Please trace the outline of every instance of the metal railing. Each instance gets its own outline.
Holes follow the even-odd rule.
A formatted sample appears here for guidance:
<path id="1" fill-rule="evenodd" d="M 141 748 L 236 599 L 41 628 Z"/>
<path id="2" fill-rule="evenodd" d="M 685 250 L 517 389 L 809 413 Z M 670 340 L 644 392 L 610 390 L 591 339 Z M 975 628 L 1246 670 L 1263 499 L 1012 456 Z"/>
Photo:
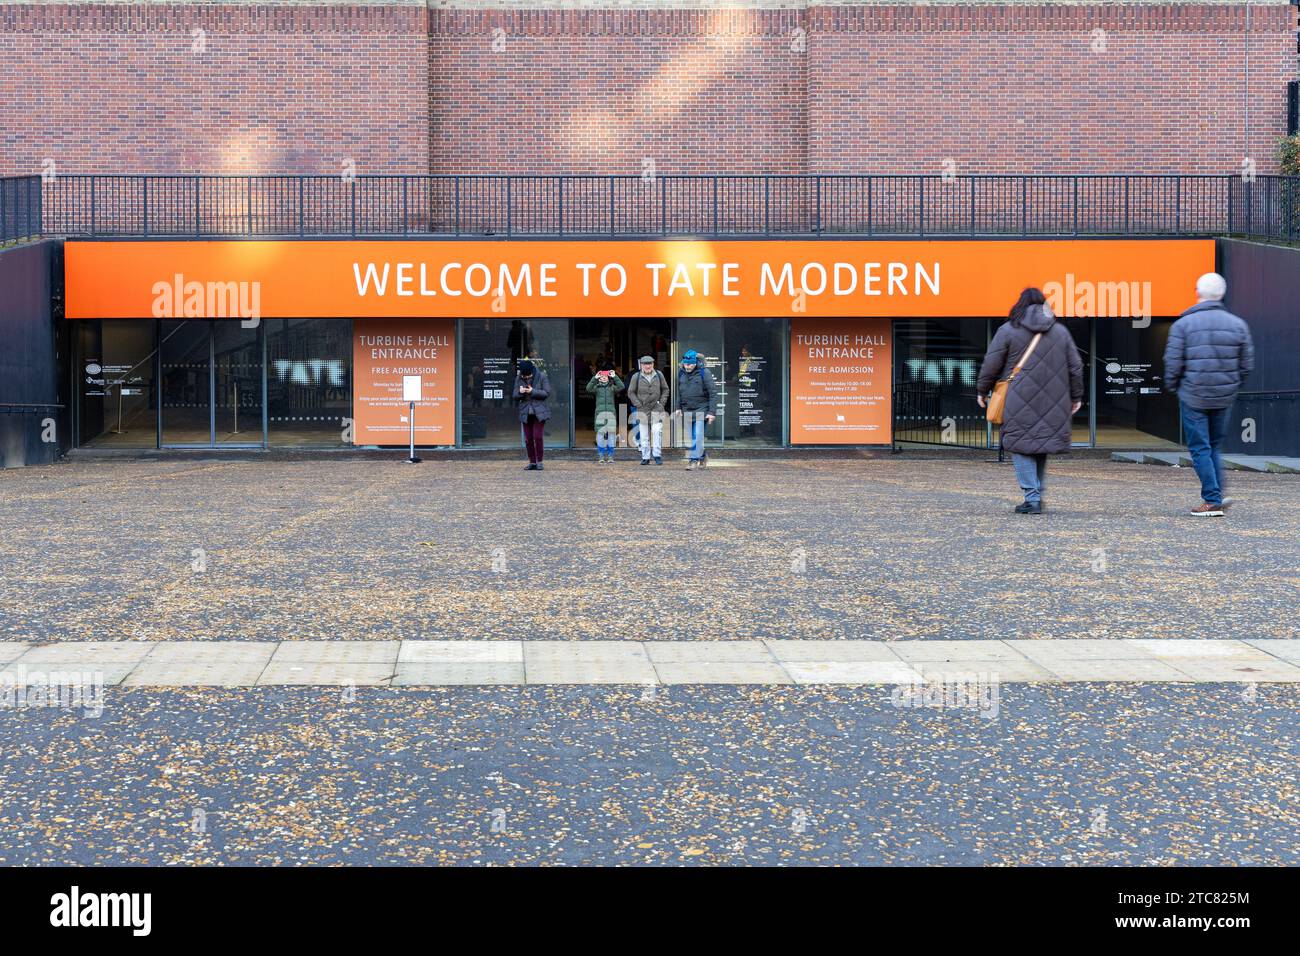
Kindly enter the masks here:
<path id="1" fill-rule="evenodd" d="M 900 444 L 935 445 L 959 448 L 989 449 L 994 447 L 994 433 L 979 408 L 974 408 L 973 389 L 970 395 L 942 389 L 932 384 L 912 381 L 895 383 L 892 390 L 893 426 L 891 443 L 894 451 L 898 451 Z"/>
<path id="2" fill-rule="evenodd" d="M 1128 236 L 1147 237 L 1238 235 L 1284 241 L 1300 239 L 1300 177 L 1211 175 L 833 175 L 505 175 L 255 176 L 173 175 L 70 175 L 0 179 L 0 242 L 40 235 L 136 238 L 305 237 L 383 236 L 520 238 L 791 237 L 987 238 Z"/>
<path id="3" fill-rule="evenodd" d="M 0 245 L 38 238 L 43 234 L 41 207 L 42 194 L 40 176 L 0 177 Z"/>

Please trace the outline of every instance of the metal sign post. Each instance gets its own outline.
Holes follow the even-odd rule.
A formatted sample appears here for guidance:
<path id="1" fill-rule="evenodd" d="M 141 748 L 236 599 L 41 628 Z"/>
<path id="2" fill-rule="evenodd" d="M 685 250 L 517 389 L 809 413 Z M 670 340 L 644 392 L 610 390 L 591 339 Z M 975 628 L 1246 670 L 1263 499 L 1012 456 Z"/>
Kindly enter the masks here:
<path id="1" fill-rule="evenodd" d="M 414 413 L 417 402 L 421 400 L 421 375 L 404 375 L 403 380 L 403 399 L 408 402 L 408 411 L 410 427 L 410 448 L 407 463 L 418 463 L 422 460 L 415 455 L 415 432 Z"/>

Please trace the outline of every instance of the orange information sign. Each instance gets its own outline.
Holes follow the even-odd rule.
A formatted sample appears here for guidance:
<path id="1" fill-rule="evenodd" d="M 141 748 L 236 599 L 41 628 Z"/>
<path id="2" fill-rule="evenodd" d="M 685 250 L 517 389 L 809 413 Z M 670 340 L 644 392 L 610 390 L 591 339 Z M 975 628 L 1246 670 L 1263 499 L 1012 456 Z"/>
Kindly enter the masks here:
<path id="1" fill-rule="evenodd" d="M 889 319 L 794 319 L 790 326 L 790 443 L 795 444 L 888 444 L 891 440 L 892 410 L 892 331 Z"/>
<path id="2" fill-rule="evenodd" d="M 456 396 L 455 369 L 455 322 L 447 319 L 415 319 L 381 320 L 357 319 L 353 326 L 353 387 L 354 445 L 406 445 L 410 435 L 410 407 L 404 396 L 404 378 L 420 375 L 421 399 L 415 406 L 415 443 L 420 446 L 446 446 L 455 445 Z"/>
<path id="3" fill-rule="evenodd" d="M 1062 317 L 1171 316 L 1194 304 L 1195 278 L 1214 267 L 1213 240 L 803 241 L 440 241 L 434 240 L 68 241 L 65 246 L 66 314 L 69 318 L 269 318 L 274 317 L 621 318 L 1001 316 L 1026 286 L 1042 287 Z"/>

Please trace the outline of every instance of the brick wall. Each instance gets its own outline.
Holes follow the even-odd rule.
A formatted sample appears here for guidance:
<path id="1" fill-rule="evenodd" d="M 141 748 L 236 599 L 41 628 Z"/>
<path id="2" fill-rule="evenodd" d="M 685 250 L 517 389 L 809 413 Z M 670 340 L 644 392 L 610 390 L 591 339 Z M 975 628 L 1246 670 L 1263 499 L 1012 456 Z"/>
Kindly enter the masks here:
<path id="1" fill-rule="evenodd" d="M 351 159 L 359 171 L 423 172 L 428 168 L 427 14 L 422 6 L 334 7 L 217 5 L 70 5 L 0 6 L 0 173 L 37 172 L 46 158 L 66 172 L 338 172 Z"/>
<path id="2" fill-rule="evenodd" d="M 790 35 L 802 22 L 802 10 L 666 11 L 448 11 L 431 12 L 431 164 L 435 172 L 470 169 L 496 172 L 639 171 L 648 158 L 661 173 L 746 172 L 800 172 L 805 169 L 807 140 L 806 56 L 790 49 Z"/>
<path id="3" fill-rule="evenodd" d="M 1284 82 L 1296 75 L 1295 7 L 1254 4 L 1248 40 L 1243 4 L 893 6 L 868 2 L 829 7 L 774 0 L 738 0 L 730 10 L 711 0 L 683 10 L 683 0 L 637 0 L 618 9 L 559 9 L 545 0 L 432 0 L 352 5 L 119 3 L 110 5 L 0 4 L 0 173 L 36 172 L 48 158 L 62 171 L 340 172 L 349 159 L 359 172 L 639 171 L 648 158 L 660 172 L 941 171 L 949 158 L 958 172 L 1037 171 L 1231 171 L 1249 154 L 1266 173 L 1285 123 Z M 1252 133 L 1247 143 L 1243 121 L 1248 100 Z"/>
<path id="4" fill-rule="evenodd" d="M 1223 5 L 1063 6 L 1023 7 L 820 8 L 809 11 L 809 171 L 941 172 L 947 158 L 959 173 L 1018 172 L 1230 172 L 1239 169 L 1243 156 L 1255 157 L 1260 172 L 1275 169 L 1273 150 L 1286 124 L 1285 81 L 1296 76 L 1295 7 L 1253 6 L 1249 39 L 1250 65 L 1247 85 L 1244 54 L 1247 47 L 1244 7 Z M 1248 89 L 1251 135 L 1247 144 L 1244 121 Z"/>

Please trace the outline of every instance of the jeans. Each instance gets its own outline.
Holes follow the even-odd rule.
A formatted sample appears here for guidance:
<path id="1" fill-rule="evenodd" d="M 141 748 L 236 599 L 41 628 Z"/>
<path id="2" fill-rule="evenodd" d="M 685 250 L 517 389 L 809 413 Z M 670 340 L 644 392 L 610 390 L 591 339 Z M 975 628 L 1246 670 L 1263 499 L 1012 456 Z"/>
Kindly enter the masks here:
<path id="1" fill-rule="evenodd" d="M 1194 467 L 1202 486 L 1202 501 L 1217 505 L 1223 504 L 1224 474 L 1220 453 L 1220 449 L 1226 433 L 1229 409 L 1198 409 L 1180 402 L 1180 410 L 1184 438 L 1187 443 Z"/>
<path id="2" fill-rule="evenodd" d="M 544 430 L 545 422 L 538 420 L 534 415 L 529 415 L 527 422 L 522 425 L 524 441 L 530 463 L 542 463 L 544 450 Z"/>
<path id="3" fill-rule="evenodd" d="M 612 413 L 606 412 L 596 416 L 596 442 L 598 453 L 612 455 L 617 447 L 617 426 Z"/>
<path id="4" fill-rule="evenodd" d="M 643 417 L 638 412 L 637 437 L 643 461 L 652 457 L 661 457 L 662 451 L 663 417 L 661 413 L 647 413 Z M 650 419 L 648 425 L 642 417 Z"/>
<path id="5" fill-rule="evenodd" d="M 705 411 L 701 410 L 694 411 L 683 410 L 684 428 L 686 420 L 690 422 L 691 436 L 691 442 L 688 457 L 692 460 L 701 460 L 706 453 L 704 446 L 704 433 L 706 426 Z"/>
<path id="6" fill-rule="evenodd" d="M 1026 504 L 1041 504 L 1045 483 L 1047 455 L 1043 454 L 1029 455 L 1013 453 L 1013 464 L 1017 480 L 1024 494 Z"/>

